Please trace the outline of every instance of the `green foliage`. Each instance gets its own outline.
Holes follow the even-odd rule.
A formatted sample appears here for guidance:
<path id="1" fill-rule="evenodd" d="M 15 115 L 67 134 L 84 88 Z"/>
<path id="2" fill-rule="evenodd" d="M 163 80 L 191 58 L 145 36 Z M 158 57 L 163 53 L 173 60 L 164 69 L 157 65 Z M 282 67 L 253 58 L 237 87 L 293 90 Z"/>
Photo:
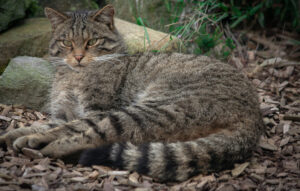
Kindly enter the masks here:
<path id="1" fill-rule="evenodd" d="M 184 46 L 188 49 L 193 46 L 193 49 L 188 51 L 197 54 L 204 54 L 208 55 L 213 54 L 221 59 L 225 59 L 229 56 L 231 52 L 235 47 L 232 40 L 229 38 L 225 38 L 222 27 L 221 22 L 224 19 L 228 16 L 228 12 L 220 12 L 216 9 L 228 10 L 228 8 L 221 3 L 217 3 L 217 0 L 200 1 L 178 1 L 175 4 L 170 1 L 166 2 L 170 14 L 174 13 L 172 10 L 175 10 L 175 13 L 172 21 L 174 24 L 170 26 L 169 31 L 175 36 L 176 36 L 182 40 Z M 182 15 L 183 10 L 192 12 L 191 14 L 187 14 L 184 16 Z M 217 46 L 221 47 L 220 51 L 217 52 L 213 49 Z M 187 10 L 192 7 L 194 8 L 191 10 Z"/>
<path id="2" fill-rule="evenodd" d="M 43 8 L 39 5 L 38 0 L 25 0 L 26 14 L 27 17 L 34 17 L 39 15 L 43 12 Z"/>
<path id="3" fill-rule="evenodd" d="M 221 52 L 219 52 L 219 57 L 226 58 L 235 47 L 233 40 L 230 37 L 226 36 L 223 27 L 224 25 L 228 25 L 229 30 L 235 28 L 245 28 L 247 29 L 260 26 L 261 27 L 276 27 L 283 28 L 290 31 L 300 31 L 299 1 L 295 0 L 258 0 L 250 1 L 228 0 L 208 0 L 204 1 L 194 0 L 164 0 L 164 2 L 166 9 L 172 17 L 169 32 L 181 39 L 186 47 L 196 46 L 192 52 L 198 54 L 211 54 L 214 50 L 216 46 L 221 46 Z"/>
<path id="4" fill-rule="evenodd" d="M 5 65 L 0 65 L 0 75 L 2 75 L 2 74 L 5 70 L 7 66 L 7 64 L 3 64 Z"/>
<path id="5" fill-rule="evenodd" d="M 143 19 L 141 17 L 137 17 L 136 19 L 136 23 L 141 26 L 143 26 L 144 30 L 144 38 L 145 36 L 144 41 L 144 49 L 146 49 L 146 39 L 148 43 L 149 46 L 150 44 L 150 38 L 145 24 L 144 23 Z"/>
<path id="6" fill-rule="evenodd" d="M 92 9 L 96 9 L 94 10 L 99 9 L 99 7 L 98 3 L 100 3 L 103 7 L 103 1 L 98 2 L 97 0 L 93 0 L 90 2 L 91 4 Z"/>

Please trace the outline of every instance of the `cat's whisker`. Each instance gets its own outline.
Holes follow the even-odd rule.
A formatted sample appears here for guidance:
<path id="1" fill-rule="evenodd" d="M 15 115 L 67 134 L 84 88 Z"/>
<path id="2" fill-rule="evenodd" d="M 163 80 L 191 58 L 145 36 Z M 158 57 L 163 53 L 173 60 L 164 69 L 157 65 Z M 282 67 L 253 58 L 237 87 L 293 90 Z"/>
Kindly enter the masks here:
<path id="1" fill-rule="evenodd" d="M 66 66 L 73 71 L 78 72 L 80 71 L 74 68 L 68 64 L 67 65 L 66 59 L 64 59 L 57 57 L 49 57 L 48 60 L 51 64 L 58 66 Z"/>
<path id="2" fill-rule="evenodd" d="M 66 64 L 67 67 L 72 70 L 76 72 L 78 72 L 80 71 L 74 68 L 68 64 Z"/>
<path id="3" fill-rule="evenodd" d="M 96 62 L 100 62 L 104 61 L 103 62 L 112 60 L 119 61 L 121 60 L 117 58 L 121 57 L 126 55 L 124 54 L 107 54 L 109 55 L 104 55 L 97 57 L 93 57 L 95 63 Z"/>

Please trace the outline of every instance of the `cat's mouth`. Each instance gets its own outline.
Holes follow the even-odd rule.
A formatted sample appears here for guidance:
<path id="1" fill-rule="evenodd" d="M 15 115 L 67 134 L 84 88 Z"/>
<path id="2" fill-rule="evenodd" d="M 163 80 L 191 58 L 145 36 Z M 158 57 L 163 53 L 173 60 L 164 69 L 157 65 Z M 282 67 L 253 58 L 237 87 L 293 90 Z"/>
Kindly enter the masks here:
<path id="1" fill-rule="evenodd" d="M 79 63 L 73 67 L 77 67 L 82 68 L 80 67 L 85 67 L 85 66 Z"/>
<path id="2" fill-rule="evenodd" d="M 83 68 L 88 66 L 88 63 L 86 62 L 67 62 L 65 63 L 74 68 Z"/>

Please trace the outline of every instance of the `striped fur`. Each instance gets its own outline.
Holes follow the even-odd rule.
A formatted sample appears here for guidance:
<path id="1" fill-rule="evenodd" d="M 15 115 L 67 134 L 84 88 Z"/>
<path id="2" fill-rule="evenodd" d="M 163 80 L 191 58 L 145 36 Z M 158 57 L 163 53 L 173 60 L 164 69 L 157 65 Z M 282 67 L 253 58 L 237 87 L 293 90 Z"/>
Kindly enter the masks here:
<path id="1" fill-rule="evenodd" d="M 0 138 L 0 140 L 9 140 L 17 150 L 26 147 L 38 149 L 45 155 L 53 157 L 61 157 L 84 150 L 79 162 L 84 165 L 101 164 L 134 171 L 155 177 L 160 181 L 182 181 L 199 173 L 208 173 L 230 167 L 234 163 L 243 160 L 248 157 L 255 146 L 263 127 L 256 93 L 250 82 L 240 73 L 229 65 L 214 59 L 203 56 L 188 55 L 177 53 L 146 53 L 134 55 L 127 55 L 123 41 L 113 25 L 113 9 L 110 5 L 97 12 L 78 12 L 65 14 L 49 9 L 45 10 L 53 26 L 53 37 L 50 43 L 50 52 L 53 64 L 57 64 L 57 70 L 51 93 L 51 109 L 53 121 L 46 130 L 40 130 L 32 129 L 31 133 L 25 130 L 13 131 Z M 74 62 L 74 52 L 76 48 L 85 51 L 82 65 Z M 92 38 L 102 38 L 102 42 L 93 47 L 88 47 L 84 44 Z M 73 41 L 73 48 L 66 48 L 61 45 L 62 38 Z"/>

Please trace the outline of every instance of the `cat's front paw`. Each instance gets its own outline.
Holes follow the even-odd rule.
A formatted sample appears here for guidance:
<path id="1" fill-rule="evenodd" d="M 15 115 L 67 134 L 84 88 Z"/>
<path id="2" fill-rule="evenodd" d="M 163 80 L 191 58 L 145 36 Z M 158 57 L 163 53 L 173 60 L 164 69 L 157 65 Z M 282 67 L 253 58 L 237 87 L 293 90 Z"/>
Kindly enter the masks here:
<path id="1" fill-rule="evenodd" d="M 13 145 L 14 150 L 19 151 L 23 150 L 22 149 L 22 148 L 26 148 L 39 149 L 48 144 L 55 139 L 50 137 L 51 136 L 47 136 L 47 131 L 44 135 L 44 133 L 38 133 L 32 134 L 25 136 L 20 137 L 18 138 L 14 141 L 12 147 Z"/>
<path id="2" fill-rule="evenodd" d="M 47 130 L 47 128 L 46 126 L 42 126 L 38 127 L 34 126 L 36 127 L 28 127 L 20 128 L 10 131 L 5 134 L 1 136 L 0 137 L 0 145 L 3 146 L 10 147 L 10 149 L 13 145 L 14 141 L 21 137 L 28 135 L 37 133 L 38 132 L 43 132 Z"/>
<path id="3" fill-rule="evenodd" d="M 80 128 L 69 125 L 62 125 L 62 126 L 54 128 L 44 132 L 29 135 L 20 137 L 14 141 L 13 146 L 14 150 L 20 150 L 24 148 L 38 149 L 44 156 L 54 157 L 55 158 L 59 158 L 67 156 L 81 151 L 88 148 L 93 148 L 97 146 L 101 141 L 98 135 L 90 129 Z"/>

